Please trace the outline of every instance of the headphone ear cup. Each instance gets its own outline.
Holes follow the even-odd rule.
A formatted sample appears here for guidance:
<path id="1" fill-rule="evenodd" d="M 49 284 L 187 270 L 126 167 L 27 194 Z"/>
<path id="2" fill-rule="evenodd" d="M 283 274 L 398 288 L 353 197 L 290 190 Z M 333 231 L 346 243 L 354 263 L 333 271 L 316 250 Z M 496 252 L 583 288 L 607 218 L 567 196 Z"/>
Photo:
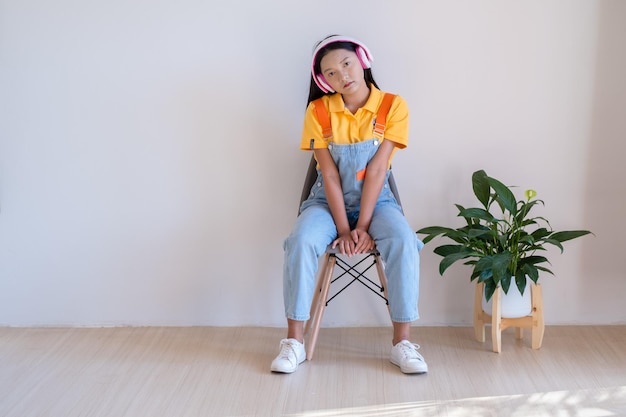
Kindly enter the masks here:
<path id="1" fill-rule="evenodd" d="M 367 53 L 361 46 L 357 46 L 356 51 L 357 56 L 363 68 L 366 69 L 371 68 L 371 63 L 368 58 Z"/>
<path id="2" fill-rule="evenodd" d="M 325 78 L 322 74 L 318 74 L 316 77 L 317 82 L 318 80 L 318 85 L 322 90 L 325 94 L 329 92 L 333 93 L 335 92 L 325 79 Z"/>

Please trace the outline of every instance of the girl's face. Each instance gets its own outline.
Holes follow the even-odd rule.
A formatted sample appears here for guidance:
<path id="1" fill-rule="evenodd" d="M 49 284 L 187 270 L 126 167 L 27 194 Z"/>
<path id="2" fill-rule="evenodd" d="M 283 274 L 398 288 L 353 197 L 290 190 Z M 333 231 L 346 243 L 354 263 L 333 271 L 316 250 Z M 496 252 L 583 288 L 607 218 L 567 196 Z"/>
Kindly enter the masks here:
<path id="1" fill-rule="evenodd" d="M 321 73 L 332 88 L 337 92 L 341 94 L 351 94 L 368 88 L 364 78 L 364 71 L 360 62 L 355 52 L 344 49 L 336 49 L 330 51 L 321 59 L 320 64 Z"/>

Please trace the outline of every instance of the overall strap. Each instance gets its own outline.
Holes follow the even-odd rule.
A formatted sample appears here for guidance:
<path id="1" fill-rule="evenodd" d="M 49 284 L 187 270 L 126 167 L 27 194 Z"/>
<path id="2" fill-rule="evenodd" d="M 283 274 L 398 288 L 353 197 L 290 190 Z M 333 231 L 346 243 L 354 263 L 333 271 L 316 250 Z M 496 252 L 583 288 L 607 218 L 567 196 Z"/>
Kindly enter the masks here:
<path id="1" fill-rule="evenodd" d="M 386 119 L 391 106 L 396 95 L 389 93 L 385 93 L 377 114 L 375 121 L 374 131 L 374 135 L 382 139 L 386 128 Z M 321 126 L 324 140 L 330 140 L 333 136 L 329 113 L 325 107 L 322 98 L 314 100 L 315 111 L 317 119 Z"/>
<path id="2" fill-rule="evenodd" d="M 315 111 L 318 121 L 322 128 L 323 140 L 327 141 L 333 137 L 331 124 L 330 120 L 329 113 L 325 107 L 322 98 L 314 100 Z"/>
<path id="3" fill-rule="evenodd" d="M 379 108 L 375 122 L 374 131 L 374 135 L 382 139 L 386 128 L 386 118 L 395 97 L 395 95 L 390 93 L 385 93 L 381 104 Z"/>

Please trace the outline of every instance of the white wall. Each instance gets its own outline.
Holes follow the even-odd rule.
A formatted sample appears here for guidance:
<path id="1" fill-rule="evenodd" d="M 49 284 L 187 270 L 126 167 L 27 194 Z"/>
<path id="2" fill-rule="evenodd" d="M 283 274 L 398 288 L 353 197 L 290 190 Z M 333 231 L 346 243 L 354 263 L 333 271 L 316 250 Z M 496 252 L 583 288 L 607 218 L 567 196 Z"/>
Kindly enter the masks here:
<path id="1" fill-rule="evenodd" d="M 569 243 L 563 256 L 554 256 L 555 276 L 543 280 L 547 323 L 626 323 L 626 281 L 620 265 L 626 201 L 624 154 L 626 94 L 625 3 L 620 1 L 388 1 L 319 1 L 314 8 L 289 0 L 257 2 L 147 1 L 0 0 L 0 325 L 284 325 L 282 302 L 282 241 L 292 227 L 308 154 L 297 149 L 308 87 L 310 51 L 317 40 L 330 33 L 343 33 L 363 39 L 375 54 L 374 73 L 382 88 L 403 95 L 411 106 L 411 144 L 393 162 L 407 217 L 414 227 L 456 222 L 454 203 L 472 204 L 470 173 L 481 168 L 508 183 L 536 189 L 547 204 L 543 213 L 557 229 L 589 228 L 597 235 Z M 470 324 L 473 292 L 466 267 L 455 267 L 443 278 L 437 274 L 438 259 L 429 244 L 423 251 L 419 325 Z M 356 289 L 326 311 L 325 325 L 384 325 L 389 322 L 383 304 L 363 290 Z"/>

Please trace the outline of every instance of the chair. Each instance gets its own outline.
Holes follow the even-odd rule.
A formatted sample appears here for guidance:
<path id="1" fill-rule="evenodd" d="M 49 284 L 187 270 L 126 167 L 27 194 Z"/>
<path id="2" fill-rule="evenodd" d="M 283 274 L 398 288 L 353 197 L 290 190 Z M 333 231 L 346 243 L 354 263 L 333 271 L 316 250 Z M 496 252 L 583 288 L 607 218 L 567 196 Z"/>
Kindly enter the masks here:
<path id="1" fill-rule="evenodd" d="M 320 326 L 325 308 L 332 300 L 351 285 L 358 282 L 370 290 L 382 299 L 389 308 L 387 292 L 387 280 L 384 269 L 384 264 L 379 252 L 375 247 L 353 263 L 348 262 L 340 253 L 338 249 L 334 249 L 329 246 L 326 250 L 310 310 L 310 317 L 305 326 L 305 336 L 308 336 L 307 349 L 307 360 L 312 360 L 316 345 Z M 308 198 L 311 189 L 317 178 L 316 161 L 312 156 L 308 169 L 301 196 L 300 205 Z M 401 205 L 395 181 L 391 172 L 388 180 L 390 188 L 399 205 Z M 330 297 L 329 293 L 331 284 L 343 279 L 343 286 Z M 370 280 L 365 274 L 374 267 L 377 272 L 379 283 Z M 340 269 L 339 274 L 333 279 L 336 266 Z"/>

